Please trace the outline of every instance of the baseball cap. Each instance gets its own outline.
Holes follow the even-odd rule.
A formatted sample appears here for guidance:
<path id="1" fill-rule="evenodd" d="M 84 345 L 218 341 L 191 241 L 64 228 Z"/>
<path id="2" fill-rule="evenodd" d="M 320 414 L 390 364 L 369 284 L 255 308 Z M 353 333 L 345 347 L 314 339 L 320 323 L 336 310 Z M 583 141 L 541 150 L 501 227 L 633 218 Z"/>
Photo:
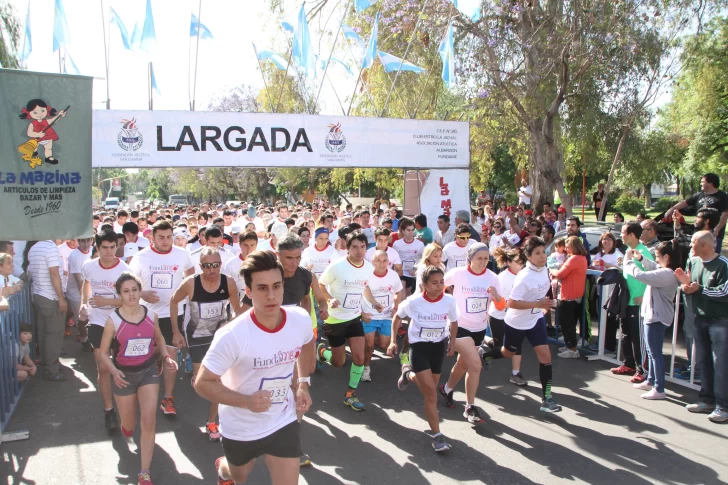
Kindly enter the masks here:
<path id="1" fill-rule="evenodd" d="M 561 206 L 560 206 L 557 211 L 559 213 L 566 213 L 566 211 L 565 207 Z"/>
<path id="2" fill-rule="evenodd" d="M 285 224 L 274 224 L 271 230 L 272 234 L 276 236 L 276 238 L 281 238 L 285 236 L 289 232 Z"/>
<path id="3" fill-rule="evenodd" d="M 232 226 L 231 224 L 230 233 L 233 234 L 238 234 L 241 232 L 241 228 L 239 225 L 235 224 L 233 224 Z"/>
<path id="4" fill-rule="evenodd" d="M 524 211 L 524 215 L 529 216 L 529 215 L 533 215 L 533 211 L 529 209 L 528 209 Z"/>
<path id="5" fill-rule="evenodd" d="M 133 243 L 126 243 L 124 247 L 124 258 L 128 258 L 136 255 L 139 251 L 139 249 L 137 245 Z"/>

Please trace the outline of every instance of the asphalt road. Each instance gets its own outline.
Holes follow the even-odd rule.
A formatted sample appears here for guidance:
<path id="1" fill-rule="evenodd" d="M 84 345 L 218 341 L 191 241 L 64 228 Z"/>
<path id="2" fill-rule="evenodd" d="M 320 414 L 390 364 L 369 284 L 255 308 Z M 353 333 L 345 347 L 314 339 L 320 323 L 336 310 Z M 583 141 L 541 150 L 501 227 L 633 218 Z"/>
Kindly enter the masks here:
<path id="1" fill-rule="evenodd" d="M 518 388 L 508 382 L 509 361 L 497 361 L 482 373 L 477 403 L 486 421 L 475 428 L 462 418 L 463 382 L 455 394 L 457 409 L 440 408 L 441 428 L 454 447 L 448 454 L 434 454 L 422 414 L 422 398 L 414 385 L 402 393 L 395 387 L 400 367 L 391 359 L 378 356 L 372 363 L 373 383 L 361 383 L 358 395 L 368 408 L 359 414 L 341 404 L 348 380 L 348 368 L 323 367 L 313 378 L 311 393 L 315 403 L 302 428 L 302 444 L 315 466 L 302 470 L 300 483 L 322 485 L 349 484 L 532 484 L 588 483 L 598 485 L 658 483 L 683 484 L 716 484 L 728 481 L 727 448 L 728 426 L 711 424 L 704 415 L 691 415 L 683 407 L 697 398 L 695 392 L 668 383 L 668 401 L 644 402 L 624 377 L 612 376 L 606 363 L 556 359 L 554 366 L 554 396 L 565 409 L 555 416 L 539 413 L 540 393 L 537 363 L 529 347 L 524 349 L 523 375 L 530 380 L 528 388 Z M 66 338 L 64 362 L 68 367 L 69 382 L 57 384 L 34 379 L 29 385 L 7 430 L 30 429 L 30 440 L 0 444 L 0 474 L 11 484 L 135 484 L 140 464 L 135 444 L 130 446 L 116 434 L 109 436 L 104 429 L 101 400 L 95 389 L 95 367 L 91 355 L 83 353 L 73 338 Z M 152 476 L 155 485 L 217 483 L 213 460 L 222 455 L 221 444 L 208 442 L 203 430 L 208 404 L 193 392 L 187 375 L 181 372 L 175 394 L 179 416 L 170 419 L 159 413 Z M 247 483 L 260 484 L 270 483 L 264 464 L 259 460 Z M 449 375 L 449 359 L 443 376 Z"/>

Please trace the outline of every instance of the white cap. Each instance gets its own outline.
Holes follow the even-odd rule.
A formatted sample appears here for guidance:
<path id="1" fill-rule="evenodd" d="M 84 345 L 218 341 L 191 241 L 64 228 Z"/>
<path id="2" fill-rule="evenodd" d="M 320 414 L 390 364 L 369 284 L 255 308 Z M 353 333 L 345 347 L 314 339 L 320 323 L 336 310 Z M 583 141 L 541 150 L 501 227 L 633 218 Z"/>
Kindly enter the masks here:
<path id="1" fill-rule="evenodd" d="M 271 230 L 272 234 L 276 236 L 279 239 L 283 237 L 289 232 L 287 226 L 284 224 L 274 224 Z"/>
<path id="2" fill-rule="evenodd" d="M 136 255 L 139 251 L 137 244 L 133 243 L 127 243 L 124 247 L 124 258 L 128 258 Z"/>
<path id="3" fill-rule="evenodd" d="M 230 233 L 233 234 L 239 234 L 241 231 L 241 226 L 237 224 L 232 224 L 230 229 Z"/>

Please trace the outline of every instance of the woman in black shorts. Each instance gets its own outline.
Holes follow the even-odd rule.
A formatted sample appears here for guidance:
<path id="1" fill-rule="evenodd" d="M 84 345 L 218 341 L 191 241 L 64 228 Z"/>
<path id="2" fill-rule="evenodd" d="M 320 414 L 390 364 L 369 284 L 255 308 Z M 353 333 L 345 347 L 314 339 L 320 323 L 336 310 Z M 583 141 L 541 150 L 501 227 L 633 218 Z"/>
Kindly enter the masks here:
<path id="1" fill-rule="evenodd" d="M 400 304 L 392 323 L 392 335 L 396 335 L 403 317 L 411 318 L 408 331 L 410 345 L 409 354 L 409 364 L 402 364 L 402 373 L 398 383 L 399 390 L 404 390 L 411 381 L 415 382 L 423 395 L 425 403 L 425 414 L 433 435 L 433 447 L 436 452 L 448 451 L 451 447 L 440 431 L 437 407 L 437 388 L 445 355 L 452 356 L 454 352 L 454 345 L 457 333 L 459 312 L 455 299 L 450 295 L 443 293 L 444 285 L 444 271 L 440 268 L 430 266 L 423 271 L 422 280 L 423 293 L 412 295 Z M 396 356 L 398 351 L 396 339 L 393 339 L 386 352 L 391 356 Z"/>

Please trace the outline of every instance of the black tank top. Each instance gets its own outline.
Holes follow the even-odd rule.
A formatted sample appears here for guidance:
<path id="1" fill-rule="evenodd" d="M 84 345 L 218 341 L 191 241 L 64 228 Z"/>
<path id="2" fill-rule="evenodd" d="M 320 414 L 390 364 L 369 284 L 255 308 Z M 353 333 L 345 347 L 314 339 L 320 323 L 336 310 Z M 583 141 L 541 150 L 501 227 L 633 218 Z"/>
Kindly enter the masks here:
<path id="1" fill-rule="evenodd" d="M 207 292 L 202 285 L 201 275 L 194 276 L 194 289 L 192 298 L 190 302 L 190 320 L 187 325 L 187 333 L 189 338 L 198 339 L 211 338 L 219 327 L 228 321 L 229 315 L 228 309 L 229 303 L 229 295 L 226 275 L 221 275 L 219 287 L 213 292 Z"/>

